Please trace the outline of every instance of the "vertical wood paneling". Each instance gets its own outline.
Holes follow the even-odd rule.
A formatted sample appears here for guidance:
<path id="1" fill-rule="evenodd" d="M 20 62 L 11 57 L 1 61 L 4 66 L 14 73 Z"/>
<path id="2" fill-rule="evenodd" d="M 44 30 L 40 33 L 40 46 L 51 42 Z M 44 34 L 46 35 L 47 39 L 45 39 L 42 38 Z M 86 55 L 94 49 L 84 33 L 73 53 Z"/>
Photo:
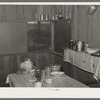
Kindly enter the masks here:
<path id="1" fill-rule="evenodd" d="M 21 56 L 17 55 L 17 68 L 19 69 L 21 61 L 20 57 Z"/>
<path id="2" fill-rule="evenodd" d="M 5 10 L 4 14 L 5 12 L 4 16 L 5 14 L 6 20 L 11 19 L 11 8 L 8 4 L 7 6 L 4 6 Z M 14 14 L 13 13 L 13 15 L 14 15 Z"/>
<path id="3" fill-rule="evenodd" d="M 83 40 L 84 41 L 87 43 L 87 39 L 88 29 L 88 22 L 87 13 L 88 15 L 87 10 L 87 6 L 84 7 L 83 5 L 83 13 L 82 11 L 83 15 L 82 14 L 83 18 L 82 16 L 83 23 L 82 21 L 82 28 L 83 26 L 82 30 L 83 36 L 82 34 Z"/>
<path id="4" fill-rule="evenodd" d="M 0 21 L 1 20 L 3 19 L 1 17 L 4 15 L 3 11 L 3 7 L 4 6 L 0 5 Z"/>
<path id="5" fill-rule="evenodd" d="M 26 5 L 24 7 L 25 19 L 27 20 L 31 20 L 31 13 L 30 6 Z"/>
<path id="6" fill-rule="evenodd" d="M 88 31 L 87 35 L 88 39 L 87 42 L 88 40 L 88 44 L 89 42 L 91 46 L 92 42 L 91 44 L 92 36 L 92 16 L 88 14 L 87 19 L 88 17 Z"/>
<path id="7" fill-rule="evenodd" d="M 6 75 L 9 74 L 9 56 L 5 56 L 4 59 L 4 67 Z"/>
<path id="8" fill-rule="evenodd" d="M 36 5 L 35 8 L 35 21 L 39 21 L 38 18 L 38 9 L 39 5 Z"/>
<path id="9" fill-rule="evenodd" d="M 78 23 L 77 20 L 78 20 L 77 17 L 77 6 L 73 6 L 72 9 L 72 21 L 73 19 L 72 24 L 72 38 L 73 40 L 77 40 L 78 37 L 77 36 L 78 27 L 77 24 Z"/>
<path id="10" fill-rule="evenodd" d="M 77 30 L 78 35 L 78 39 L 81 40 L 82 40 L 82 10 L 81 12 L 82 6 L 78 6 L 78 10 L 77 13 L 78 11 L 77 15 L 78 27 L 78 32 Z"/>
<path id="11" fill-rule="evenodd" d="M 54 11 L 55 7 L 53 4 L 51 7 L 51 20 L 53 15 L 54 17 L 55 13 L 55 9 Z"/>
<path id="12" fill-rule="evenodd" d="M 97 29 L 98 33 L 97 37 L 97 41 L 96 44 L 97 42 L 99 49 L 100 47 L 100 41 L 99 43 L 100 39 L 100 7 L 98 7 L 98 11 L 97 14 L 98 12 L 97 21 L 97 26 L 98 24 Z"/>
<path id="13" fill-rule="evenodd" d="M 11 7 L 10 5 L 10 13 L 11 11 L 10 16 L 10 20 L 17 20 L 18 18 L 16 17 L 18 17 L 17 13 L 18 15 L 17 6 L 16 5 L 12 5 Z"/>
<path id="14" fill-rule="evenodd" d="M 98 47 L 98 44 L 96 44 L 98 41 L 97 42 L 98 38 L 97 40 L 98 36 L 98 32 L 97 21 L 97 12 L 99 11 L 96 11 L 93 16 L 93 26 L 92 33 L 93 31 L 92 35 L 93 33 L 93 39 L 92 37 L 93 41 L 92 39 L 93 43 L 92 41 L 93 45 L 92 43 L 93 47 Z"/>
<path id="15" fill-rule="evenodd" d="M 44 6 L 43 5 L 39 5 L 38 7 L 37 5 L 37 20 L 40 20 L 40 15 L 44 14 Z M 46 8 L 45 7 L 45 9 L 46 9 Z"/>
<path id="16" fill-rule="evenodd" d="M 90 45 L 90 47 L 99 48 L 100 48 L 100 42 L 99 44 L 100 39 L 98 38 L 100 38 L 99 34 L 100 32 L 100 28 L 99 30 L 100 24 L 99 26 L 100 20 L 99 21 L 100 14 L 99 16 L 100 12 L 100 8 L 98 7 L 96 11 L 93 15 L 89 15 L 88 12 L 88 7 L 90 6 L 86 5 L 82 6 L 81 5 L 77 7 L 77 6 L 74 7 L 73 5 L 73 9 L 72 24 L 73 24 L 72 27 L 72 38 L 75 40 L 80 40 L 86 42 L 84 43 L 89 43 Z"/>
<path id="17" fill-rule="evenodd" d="M 17 66 L 17 57 L 15 56 L 10 56 L 9 59 L 9 73 L 16 73 L 18 69 Z"/>
<path id="18" fill-rule="evenodd" d="M 2 55 L 0 58 L 0 73 L 2 70 L 5 74 L 5 70 L 3 66 L 4 66 L 4 57 Z"/>
<path id="19" fill-rule="evenodd" d="M 31 20 L 35 21 L 36 8 L 35 4 L 34 6 L 32 5 L 30 6 L 31 12 Z M 25 12 L 24 13 L 25 15 Z"/>
<path id="20" fill-rule="evenodd" d="M 17 18 L 20 19 L 24 19 L 24 6 L 22 5 L 17 5 Z M 31 14 L 29 9 L 29 18 L 31 18 Z"/>
<path id="21" fill-rule="evenodd" d="M 20 62 L 21 62 L 26 58 L 28 58 L 28 54 L 23 54 L 21 55 L 20 56 Z"/>
<path id="22" fill-rule="evenodd" d="M 83 32 L 84 29 L 83 28 L 84 24 L 83 26 L 83 20 L 84 14 L 85 13 L 81 12 L 81 16 L 80 15 L 81 19 L 80 23 L 81 27 L 80 25 L 81 29 L 80 27 L 80 32 L 82 36 L 80 37 L 82 37 L 81 40 L 83 41 L 84 40 L 84 36 L 85 34 Z M 81 11 L 83 10 L 84 12 L 84 6 L 82 5 L 80 9 L 81 9 Z"/>

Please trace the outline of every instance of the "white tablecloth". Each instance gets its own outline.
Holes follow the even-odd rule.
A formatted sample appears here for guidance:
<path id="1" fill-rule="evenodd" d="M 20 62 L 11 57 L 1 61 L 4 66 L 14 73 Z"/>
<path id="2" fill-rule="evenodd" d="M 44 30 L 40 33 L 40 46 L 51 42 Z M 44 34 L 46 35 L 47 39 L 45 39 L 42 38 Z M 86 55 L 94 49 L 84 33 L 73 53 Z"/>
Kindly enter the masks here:
<path id="1" fill-rule="evenodd" d="M 83 52 L 76 52 L 75 50 L 69 49 L 68 48 L 64 50 L 64 61 L 68 62 L 80 68 L 81 69 L 85 70 L 86 71 L 94 74 L 93 77 L 98 81 L 100 78 L 100 57 L 91 56 L 90 54 Z"/>

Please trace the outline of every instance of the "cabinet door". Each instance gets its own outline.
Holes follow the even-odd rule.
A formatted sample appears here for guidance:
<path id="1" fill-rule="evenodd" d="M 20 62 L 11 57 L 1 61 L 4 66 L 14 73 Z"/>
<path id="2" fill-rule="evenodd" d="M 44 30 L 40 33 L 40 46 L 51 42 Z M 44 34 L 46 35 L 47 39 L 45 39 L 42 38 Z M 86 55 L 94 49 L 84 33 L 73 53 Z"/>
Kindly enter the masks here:
<path id="1" fill-rule="evenodd" d="M 51 32 L 50 23 L 43 23 L 39 22 L 41 23 L 34 24 L 30 26 L 28 26 L 28 51 L 31 52 L 42 50 L 49 50 L 49 48 L 51 45 Z"/>
<path id="2" fill-rule="evenodd" d="M 65 48 L 68 47 L 70 39 L 71 39 L 71 25 L 70 21 L 60 20 L 62 21 L 58 21 L 54 22 L 54 51 L 55 51 L 59 53 L 63 53 Z"/>

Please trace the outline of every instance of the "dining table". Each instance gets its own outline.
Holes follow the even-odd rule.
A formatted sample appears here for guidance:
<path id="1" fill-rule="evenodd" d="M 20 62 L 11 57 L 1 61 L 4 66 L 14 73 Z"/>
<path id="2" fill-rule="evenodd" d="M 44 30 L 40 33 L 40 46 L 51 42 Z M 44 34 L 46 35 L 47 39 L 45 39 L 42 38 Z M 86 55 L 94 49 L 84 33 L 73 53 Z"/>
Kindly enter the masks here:
<path id="1" fill-rule="evenodd" d="M 75 88 L 87 88 L 89 87 L 84 84 L 72 78 L 65 74 L 60 76 L 55 76 L 51 75 L 43 80 L 42 80 L 41 84 L 42 82 L 42 87 L 46 87 L 44 88 L 49 87 L 58 87 L 61 88 L 59 87 L 64 88 L 72 88 L 70 87 Z M 35 87 L 34 83 L 32 83 L 32 79 L 30 79 L 29 75 L 14 73 L 13 74 L 9 74 L 7 78 L 7 79 L 9 83 L 10 87 Z M 45 81 L 48 79 L 52 79 L 52 82 L 50 84 L 47 82 Z"/>

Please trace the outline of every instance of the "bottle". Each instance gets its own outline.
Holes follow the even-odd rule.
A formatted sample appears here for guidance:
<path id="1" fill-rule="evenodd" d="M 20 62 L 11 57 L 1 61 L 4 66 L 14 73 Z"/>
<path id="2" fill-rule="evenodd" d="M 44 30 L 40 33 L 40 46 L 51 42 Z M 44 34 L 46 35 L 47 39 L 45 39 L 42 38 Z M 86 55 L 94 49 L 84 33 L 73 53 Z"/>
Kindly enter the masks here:
<path id="1" fill-rule="evenodd" d="M 41 79 L 41 72 L 40 68 L 37 68 L 36 72 L 37 71 L 36 75 L 37 79 L 37 81 L 40 81 Z"/>
<path id="2" fill-rule="evenodd" d="M 49 15 L 47 13 L 45 16 L 45 20 L 48 21 L 49 19 Z"/>
<path id="3" fill-rule="evenodd" d="M 42 15 L 40 15 L 40 21 L 43 21 L 44 20 L 44 16 Z"/>
<path id="4" fill-rule="evenodd" d="M 65 17 L 65 19 L 68 19 L 68 14 L 66 12 Z"/>
<path id="5" fill-rule="evenodd" d="M 45 79 L 46 75 L 45 74 L 45 70 L 41 70 L 41 81 L 42 83 Z"/>

